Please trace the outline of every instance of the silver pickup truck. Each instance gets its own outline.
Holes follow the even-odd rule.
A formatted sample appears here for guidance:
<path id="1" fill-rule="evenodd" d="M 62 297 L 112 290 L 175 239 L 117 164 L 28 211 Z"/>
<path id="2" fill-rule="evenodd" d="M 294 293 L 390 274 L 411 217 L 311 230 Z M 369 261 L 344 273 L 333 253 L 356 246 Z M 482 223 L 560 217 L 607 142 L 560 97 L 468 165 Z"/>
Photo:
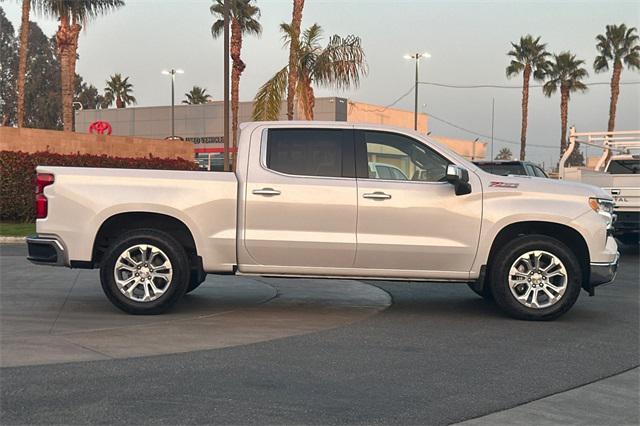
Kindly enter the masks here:
<path id="1" fill-rule="evenodd" d="M 30 262 L 79 268 L 99 268 L 102 286 L 107 297 L 119 308 L 133 314 L 161 314 L 204 281 L 206 274 L 221 274 L 440 281 L 466 283 L 481 296 L 492 300 L 516 319 L 551 320 L 571 309 L 582 288 L 592 295 L 596 286 L 614 280 L 619 254 L 612 232 L 612 198 L 597 187 L 526 176 L 493 176 L 424 136 L 404 129 L 336 122 L 261 122 L 242 125 L 235 173 L 48 167 L 38 167 L 36 196 L 37 234 L 27 239 Z M 403 172 L 383 177 L 369 166 L 386 164 Z"/>

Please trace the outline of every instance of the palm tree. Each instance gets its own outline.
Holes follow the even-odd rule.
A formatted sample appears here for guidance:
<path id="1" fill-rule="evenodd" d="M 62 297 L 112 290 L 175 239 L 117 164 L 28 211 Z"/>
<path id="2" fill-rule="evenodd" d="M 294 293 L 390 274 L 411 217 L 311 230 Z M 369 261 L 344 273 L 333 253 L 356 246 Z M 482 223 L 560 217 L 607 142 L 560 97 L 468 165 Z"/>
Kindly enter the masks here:
<path id="1" fill-rule="evenodd" d="M 331 37 L 326 47 L 322 48 L 319 42 L 322 36 L 322 29 L 317 23 L 303 32 L 296 57 L 297 63 L 295 79 L 296 83 L 296 98 L 306 120 L 313 120 L 315 100 L 313 85 L 339 89 L 348 89 L 354 86 L 358 86 L 360 77 L 366 74 L 365 54 L 361 46 L 361 38 L 351 35 L 344 38 L 337 35 Z M 259 89 L 254 100 L 253 119 L 258 120 L 277 120 L 282 101 L 287 91 L 287 85 L 289 77 L 292 73 L 287 64 Z M 281 24 L 286 44 L 290 44 L 293 32 L 289 24 Z"/>
<path id="2" fill-rule="evenodd" d="M 566 149 L 567 143 L 566 135 L 567 131 L 568 105 L 571 93 L 579 91 L 583 92 L 587 90 L 587 86 L 581 80 L 589 76 L 587 70 L 581 66 L 586 63 L 582 60 L 577 59 L 575 55 L 568 51 L 553 55 L 553 59 L 549 64 L 546 73 L 547 77 L 547 81 L 543 86 L 543 93 L 548 97 L 555 93 L 559 88 L 561 96 L 561 102 L 560 106 L 561 116 L 561 139 L 560 146 L 562 155 Z"/>
<path id="3" fill-rule="evenodd" d="M 601 34 L 596 37 L 597 43 L 596 47 L 599 53 L 594 62 L 593 66 L 596 73 L 608 71 L 610 61 L 613 65 L 613 71 L 610 84 L 611 92 L 608 127 L 608 131 L 614 131 L 615 126 L 616 110 L 619 91 L 620 80 L 624 62 L 630 70 L 636 70 L 640 69 L 640 48 L 639 39 L 636 28 L 627 28 L 625 24 L 618 25 L 607 25 L 605 34 Z"/>
<path id="4" fill-rule="evenodd" d="M 188 104 L 193 105 L 208 103 L 211 97 L 207 92 L 206 94 L 207 88 L 202 88 L 198 86 L 194 86 L 189 92 L 185 94 L 186 99 L 181 102 L 184 104 Z"/>
<path id="5" fill-rule="evenodd" d="M 296 87 L 297 81 L 296 76 L 298 72 L 297 68 L 298 64 L 298 60 L 299 44 L 301 27 L 302 15 L 304 4 L 304 0 L 293 0 L 292 20 L 290 25 L 291 31 L 291 35 L 289 47 L 289 61 L 288 66 L 290 71 L 288 75 L 287 84 L 287 116 L 288 120 L 293 120 L 294 108 L 294 102 L 296 91 Z"/>
<path id="6" fill-rule="evenodd" d="M 546 44 L 540 42 L 540 37 L 535 38 L 529 34 L 520 38 L 519 44 L 511 43 L 513 49 L 506 54 L 513 58 L 506 70 L 506 74 L 508 78 L 515 76 L 522 72 L 523 76 L 522 99 L 521 145 L 520 148 L 520 160 L 525 160 L 526 140 L 526 136 L 528 121 L 528 108 L 529 86 L 530 78 L 533 72 L 534 79 L 540 81 L 544 80 L 544 74 L 549 54 L 546 50 Z"/>
<path id="7" fill-rule="evenodd" d="M 28 49 L 29 39 L 29 22 L 31 3 L 35 3 L 37 0 L 22 0 L 22 8 L 20 34 L 19 59 L 19 65 L 16 85 L 17 99 L 17 113 L 16 118 L 18 127 L 22 127 L 24 124 L 25 108 L 25 84 L 27 68 Z"/>
<path id="8" fill-rule="evenodd" d="M 46 13 L 59 19 L 59 26 L 55 36 L 58 56 L 60 61 L 61 71 L 61 87 L 63 118 L 63 129 L 70 132 L 73 128 L 73 100 L 75 85 L 75 72 L 77 56 L 79 34 L 82 28 L 89 20 L 125 5 L 123 0 L 45 0 L 42 7 Z"/>
<path id="9" fill-rule="evenodd" d="M 115 102 L 117 108 L 124 108 L 128 105 L 137 103 L 136 98 L 132 95 L 133 89 L 133 85 L 128 82 L 129 76 L 123 79 L 121 74 L 117 73 L 112 76 L 106 82 L 107 85 L 104 90 L 105 93 L 104 98 L 104 105 L 108 107 Z"/>
<path id="10" fill-rule="evenodd" d="M 231 37 L 230 42 L 230 55 L 233 62 L 231 80 L 232 136 L 232 147 L 237 143 L 238 124 L 239 100 L 239 93 L 240 77 L 246 66 L 241 57 L 242 42 L 244 34 L 251 34 L 260 35 L 263 29 L 258 21 L 260 14 L 260 9 L 252 4 L 252 0 L 232 0 L 229 6 L 230 14 Z M 216 38 L 222 34 L 224 29 L 224 0 L 214 0 L 214 4 L 210 8 L 210 12 L 214 15 L 220 18 L 213 24 L 211 29 L 213 37 Z"/>
<path id="11" fill-rule="evenodd" d="M 498 154 L 496 155 L 495 160 L 509 160 L 513 158 L 513 156 L 512 151 L 508 148 L 504 147 L 506 148 L 501 148 Z"/>

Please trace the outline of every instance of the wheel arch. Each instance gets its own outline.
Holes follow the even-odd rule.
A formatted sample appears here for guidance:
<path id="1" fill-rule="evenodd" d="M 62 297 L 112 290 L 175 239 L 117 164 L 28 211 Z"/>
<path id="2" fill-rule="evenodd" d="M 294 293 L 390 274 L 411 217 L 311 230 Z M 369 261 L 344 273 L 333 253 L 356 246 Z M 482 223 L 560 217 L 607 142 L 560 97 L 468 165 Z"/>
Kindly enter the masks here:
<path id="1" fill-rule="evenodd" d="M 115 214 L 104 220 L 98 229 L 93 244 L 91 262 L 92 266 L 100 265 L 104 254 L 113 239 L 125 232 L 137 229 L 155 229 L 167 233 L 177 240 L 185 249 L 192 265 L 201 266 L 201 260 L 198 255 L 197 245 L 193 235 L 188 226 L 181 220 L 175 217 L 166 214 L 151 212 L 136 211 L 134 212 L 126 212 Z"/>
<path id="2" fill-rule="evenodd" d="M 584 237 L 575 229 L 569 226 L 559 223 L 543 221 L 522 221 L 509 224 L 502 228 L 493 239 L 486 263 L 488 269 L 490 268 L 494 257 L 499 248 L 507 242 L 518 236 L 527 235 L 541 235 L 550 237 L 560 241 L 567 245 L 567 247 L 575 253 L 582 270 L 582 287 L 591 293 L 592 290 L 589 285 L 590 269 L 590 255 L 588 246 Z"/>

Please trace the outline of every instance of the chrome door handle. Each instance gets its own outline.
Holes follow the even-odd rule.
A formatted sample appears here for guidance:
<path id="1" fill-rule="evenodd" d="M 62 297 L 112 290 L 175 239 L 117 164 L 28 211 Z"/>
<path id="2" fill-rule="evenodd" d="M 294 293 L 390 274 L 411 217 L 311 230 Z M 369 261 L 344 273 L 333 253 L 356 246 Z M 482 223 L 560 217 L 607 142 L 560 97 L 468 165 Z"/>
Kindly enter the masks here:
<path id="1" fill-rule="evenodd" d="M 256 195 L 273 196 L 279 195 L 282 193 L 281 192 L 272 188 L 264 188 L 260 189 L 256 189 L 251 192 Z"/>
<path id="2" fill-rule="evenodd" d="M 363 198 L 365 198 L 377 200 L 383 200 L 390 199 L 392 198 L 390 194 L 387 194 L 383 192 L 377 192 L 379 191 L 376 192 L 363 194 Z"/>

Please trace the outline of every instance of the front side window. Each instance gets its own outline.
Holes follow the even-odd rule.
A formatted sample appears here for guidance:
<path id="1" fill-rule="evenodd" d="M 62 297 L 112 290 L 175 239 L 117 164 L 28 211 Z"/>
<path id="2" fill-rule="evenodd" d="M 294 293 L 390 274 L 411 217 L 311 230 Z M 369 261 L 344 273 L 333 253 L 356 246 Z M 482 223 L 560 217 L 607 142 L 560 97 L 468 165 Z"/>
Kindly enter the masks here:
<path id="1" fill-rule="evenodd" d="M 346 131 L 339 129 L 269 129 L 267 138 L 266 167 L 272 170 L 292 175 L 308 176 L 341 177 L 347 175 L 345 171 L 347 164 L 342 164 L 345 160 L 343 155 L 344 145 L 349 142 L 345 136 Z"/>
<path id="2" fill-rule="evenodd" d="M 426 146 L 407 136 L 387 132 L 369 131 L 362 131 L 360 136 L 361 146 L 366 148 L 366 156 L 368 164 L 368 178 L 373 179 L 408 181 L 439 182 L 446 180 L 446 169 L 451 162 Z"/>

